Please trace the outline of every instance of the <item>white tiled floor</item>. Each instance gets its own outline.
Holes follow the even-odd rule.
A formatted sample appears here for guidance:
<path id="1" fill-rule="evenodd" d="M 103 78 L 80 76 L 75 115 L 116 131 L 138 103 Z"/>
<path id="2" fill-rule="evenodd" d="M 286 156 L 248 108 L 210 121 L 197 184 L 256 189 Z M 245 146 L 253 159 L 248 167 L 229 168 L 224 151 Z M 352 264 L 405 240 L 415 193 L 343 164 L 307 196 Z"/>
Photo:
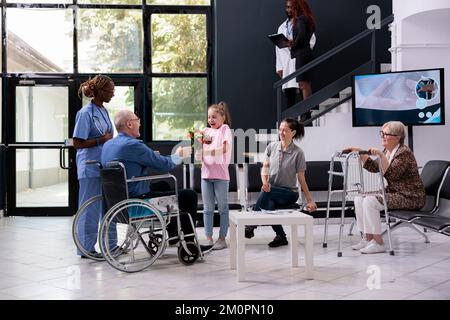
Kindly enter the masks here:
<path id="1" fill-rule="evenodd" d="M 267 243 L 275 236 L 270 227 L 257 228 L 255 238 L 247 241 L 246 269 L 246 282 L 237 282 L 235 270 L 229 270 L 229 249 L 210 252 L 203 261 L 190 266 L 184 266 L 178 262 L 174 248 L 169 248 L 163 257 L 147 270 L 138 273 L 128 274 L 115 270 L 106 263 L 82 260 L 75 255 L 75 249 L 71 236 L 71 218 L 61 218 L 41 217 L 37 218 L 16 217 L 0 219 L 0 299 L 176 299 L 252 300 L 281 299 L 450 299 L 450 237 L 429 233 L 431 244 L 423 243 L 422 238 L 409 229 L 398 229 L 393 234 L 395 257 L 385 254 L 363 255 L 351 250 L 350 245 L 358 241 L 357 237 L 344 236 L 343 258 L 336 257 L 338 226 L 332 224 L 327 249 L 322 248 L 323 225 L 314 224 L 315 252 L 315 280 L 306 280 L 303 265 L 303 252 L 301 248 L 299 268 L 290 268 L 290 253 L 288 247 L 268 248 Z M 202 242 L 204 241 L 203 231 L 200 227 L 197 231 Z"/>

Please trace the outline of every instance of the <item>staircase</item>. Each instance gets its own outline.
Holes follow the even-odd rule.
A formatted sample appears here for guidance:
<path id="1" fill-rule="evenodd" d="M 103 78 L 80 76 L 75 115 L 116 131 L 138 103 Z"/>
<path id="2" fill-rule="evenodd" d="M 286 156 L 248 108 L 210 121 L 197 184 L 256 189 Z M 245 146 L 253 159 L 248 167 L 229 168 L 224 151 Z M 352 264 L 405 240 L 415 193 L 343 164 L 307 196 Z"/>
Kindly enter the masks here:
<path id="1" fill-rule="evenodd" d="M 352 92 L 352 87 L 347 87 L 339 92 L 339 98 L 330 98 L 319 104 L 319 108 L 316 110 L 312 110 L 312 115 L 313 117 L 321 113 L 324 114 L 320 117 L 319 117 L 312 122 L 312 125 L 316 127 L 327 127 L 327 121 L 333 123 L 337 122 L 339 123 L 346 122 L 349 113 L 350 115 L 350 122 L 351 124 L 352 101 L 351 102 Z M 391 63 L 381 63 L 380 66 L 380 72 L 391 72 Z M 343 100 L 346 100 L 347 97 L 351 99 L 343 103 L 332 109 L 328 112 L 324 113 L 327 109 Z M 346 115 L 338 115 L 343 113 L 348 114 Z"/>
<path id="2" fill-rule="evenodd" d="M 324 126 L 328 120 L 323 116 L 331 112 L 336 113 L 349 113 L 350 110 L 348 102 L 351 102 L 351 83 L 353 75 L 368 73 L 375 73 L 378 69 L 376 63 L 376 35 L 377 29 L 367 29 L 326 53 L 310 62 L 296 71 L 275 83 L 274 87 L 277 91 L 277 128 L 279 123 L 283 118 L 290 117 L 300 117 L 307 112 L 312 111 L 312 118 L 306 121 L 305 124 L 313 123 L 316 126 Z M 369 36 L 371 37 L 371 45 L 370 60 L 356 68 L 327 86 L 319 90 L 305 100 L 298 103 L 281 113 L 282 95 L 282 86 L 292 79 L 317 66 L 351 46 L 359 42 Z M 381 27 L 386 26 L 394 21 L 393 14 L 381 21 Z M 383 64 L 379 69 L 385 71 L 389 68 Z"/>

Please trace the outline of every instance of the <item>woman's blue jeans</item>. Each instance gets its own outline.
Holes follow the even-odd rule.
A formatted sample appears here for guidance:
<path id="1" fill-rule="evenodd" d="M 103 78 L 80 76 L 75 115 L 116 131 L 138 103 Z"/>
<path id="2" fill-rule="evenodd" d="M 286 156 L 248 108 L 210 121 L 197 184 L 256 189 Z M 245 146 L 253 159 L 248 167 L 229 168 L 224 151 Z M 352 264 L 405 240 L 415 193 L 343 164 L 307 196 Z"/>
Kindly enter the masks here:
<path id="1" fill-rule="evenodd" d="M 285 206 L 293 204 L 297 201 L 299 196 L 298 192 L 295 192 L 288 188 L 271 185 L 271 189 L 270 192 L 261 192 L 256 203 L 254 207 L 254 211 L 261 211 L 261 209 L 270 210 L 276 210 L 277 206 Z M 281 225 L 273 225 L 272 227 L 278 236 L 285 237 L 286 235 Z"/>
<path id="2" fill-rule="evenodd" d="M 226 237 L 229 225 L 229 213 L 228 198 L 229 182 L 228 180 L 208 179 L 202 179 L 201 185 L 204 210 L 204 223 L 205 233 L 207 237 L 212 237 L 213 233 L 213 225 L 215 206 L 215 200 L 217 200 L 218 209 L 220 216 L 220 224 L 219 237 L 224 238 Z"/>

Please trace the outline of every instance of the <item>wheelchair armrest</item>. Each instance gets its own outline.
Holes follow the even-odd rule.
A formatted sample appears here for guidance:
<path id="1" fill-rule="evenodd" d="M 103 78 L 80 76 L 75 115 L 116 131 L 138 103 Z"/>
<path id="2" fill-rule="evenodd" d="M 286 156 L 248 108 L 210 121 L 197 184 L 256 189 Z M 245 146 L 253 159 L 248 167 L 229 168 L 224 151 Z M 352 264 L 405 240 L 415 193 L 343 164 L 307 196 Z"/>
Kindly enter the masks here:
<path id="1" fill-rule="evenodd" d="M 147 181 L 165 179 L 173 179 L 175 184 L 175 189 L 177 189 L 177 181 L 175 177 L 171 174 L 161 174 L 163 175 L 145 176 L 136 176 L 138 177 L 133 176 L 131 179 L 127 179 L 127 183 L 136 182 Z"/>
<path id="2" fill-rule="evenodd" d="M 100 161 L 96 160 L 86 160 L 85 163 L 87 165 L 91 165 L 95 164 L 96 165 L 101 169 L 102 169 L 102 165 Z"/>

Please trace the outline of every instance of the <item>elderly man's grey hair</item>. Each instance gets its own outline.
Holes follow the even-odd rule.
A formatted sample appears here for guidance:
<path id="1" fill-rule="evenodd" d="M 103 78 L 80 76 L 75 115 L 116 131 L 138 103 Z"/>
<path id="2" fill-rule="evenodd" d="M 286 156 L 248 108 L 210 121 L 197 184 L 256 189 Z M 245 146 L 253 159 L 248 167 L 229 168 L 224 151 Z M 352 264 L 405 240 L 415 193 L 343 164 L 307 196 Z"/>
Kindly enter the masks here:
<path id="1" fill-rule="evenodd" d="M 119 132 L 123 131 L 123 130 L 126 126 L 126 122 L 134 116 L 134 114 L 132 111 L 128 110 L 121 110 L 115 115 L 114 119 L 114 123 L 117 130 Z"/>
<path id="2" fill-rule="evenodd" d="M 402 145 L 404 144 L 405 136 L 405 131 L 406 129 L 403 123 L 399 121 L 392 121 L 385 123 L 382 128 L 383 129 L 387 129 L 388 133 L 398 136 L 399 136 L 400 140 L 399 142 L 401 146 Z"/>

